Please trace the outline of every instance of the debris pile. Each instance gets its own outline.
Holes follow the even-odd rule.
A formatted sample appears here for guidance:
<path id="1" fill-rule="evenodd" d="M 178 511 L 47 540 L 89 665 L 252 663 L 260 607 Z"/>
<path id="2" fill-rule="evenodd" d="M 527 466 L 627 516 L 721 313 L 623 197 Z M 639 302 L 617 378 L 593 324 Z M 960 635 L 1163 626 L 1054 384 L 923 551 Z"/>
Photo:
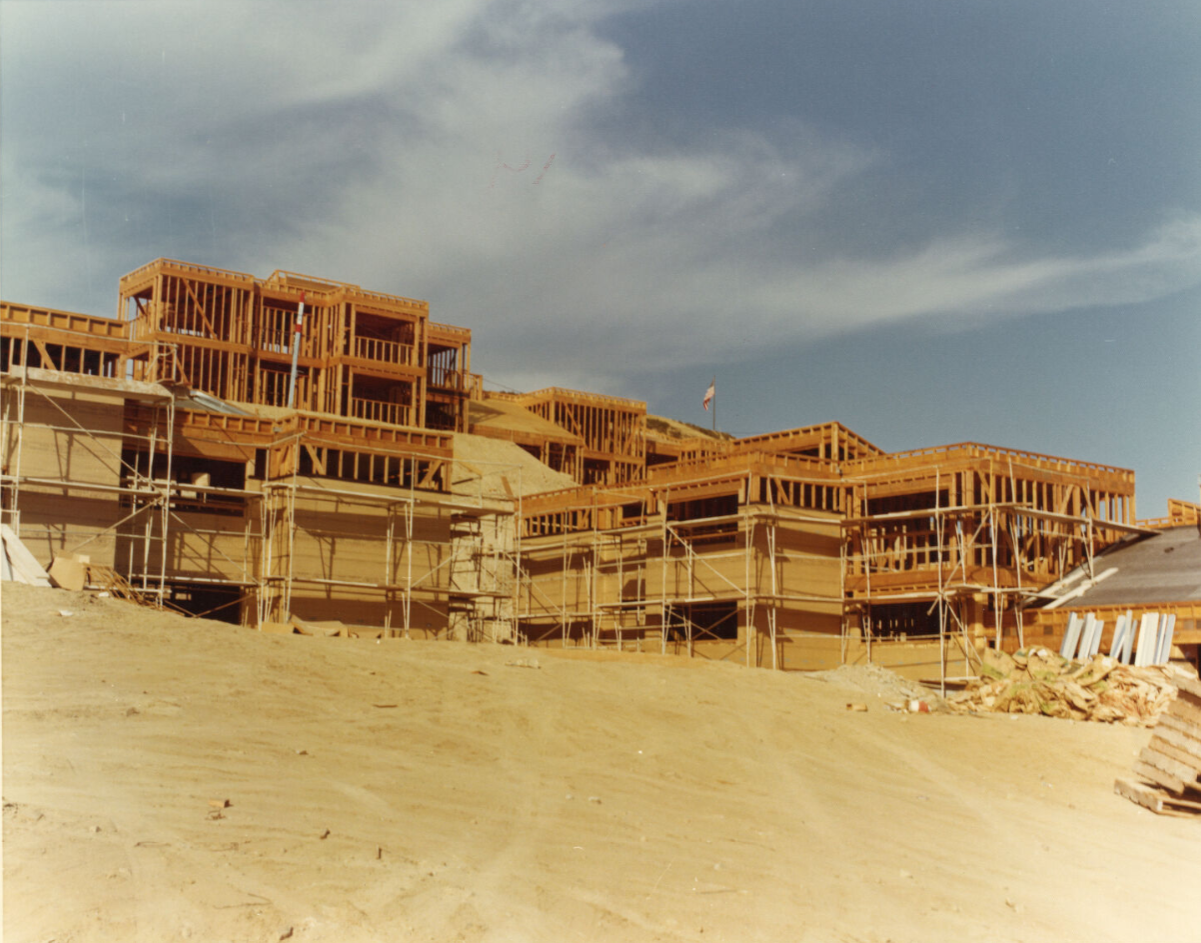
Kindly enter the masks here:
<path id="1" fill-rule="evenodd" d="M 1071 661 L 1043 647 L 1020 650 L 1013 655 L 991 649 L 985 650 L 980 678 L 971 682 L 963 692 L 948 697 L 946 707 L 955 712 L 989 712 L 1037 714 L 1070 719 L 1152 726 L 1176 697 L 1175 668 L 1160 666 L 1135 667 L 1121 664 L 1117 659 L 1099 654 L 1084 662 Z"/>
<path id="2" fill-rule="evenodd" d="M 868 663 L 867 664 L 843 665 L 831 670 L 806 672 L 802 675 L 806 680 L 832 683 L 843 687 L 857 689 L 867 696 L 882 699 L 891 707 L 898 710 L 906 710 L 905 704 L 911 700 L 923 700 L 929 702 L 937 702 L 936 696 L 921 683 L 904 678 L 884 666 Z"/>

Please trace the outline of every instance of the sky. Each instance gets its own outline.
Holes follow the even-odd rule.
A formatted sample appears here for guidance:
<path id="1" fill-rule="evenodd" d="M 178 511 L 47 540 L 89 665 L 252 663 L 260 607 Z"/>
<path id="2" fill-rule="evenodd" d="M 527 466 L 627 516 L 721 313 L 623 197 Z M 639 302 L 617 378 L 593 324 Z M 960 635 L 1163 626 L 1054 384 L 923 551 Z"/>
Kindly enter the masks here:
<path id="1" fill-rule="evenodd" d="M 264 276 L 282 268 L 430 301 L 432 319 L 473 329 L 472 365 L 490 388 L 528 390 L 555 385 L 647 400 L 649 411 L 743 435 L 837 420 L 889 452 L 970 440 L 1135 469 L 1139 517 L 1164 515 L 1168 496 L 1198 501 L 1201 470 L 1201 3 L 1152 0 L 962 0 L 442 0 L 431 2 L 0 0 L 0 294 L 9 301 L 115 316 L 119 276 L 163 256 Z M 716 417 L 700 408 L 705 388 L 716 378 Z"/>

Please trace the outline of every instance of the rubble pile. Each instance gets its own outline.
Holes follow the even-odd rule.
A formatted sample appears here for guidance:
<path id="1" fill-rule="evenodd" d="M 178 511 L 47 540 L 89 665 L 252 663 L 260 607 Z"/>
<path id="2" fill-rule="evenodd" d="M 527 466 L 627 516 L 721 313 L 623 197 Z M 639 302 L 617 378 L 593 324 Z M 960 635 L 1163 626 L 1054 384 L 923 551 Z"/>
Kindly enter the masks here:
<path id="1" fill-rule="evenodd" d="M 1171 704 L 1178 691 L 1174 679 L 1178 669 L 1168 666 L 1135 667 L 1121 664 L 1117 659 L 1099 654 L 1084 662 L 1066 659 L 1044 647 L 1019 650 L 1013 655 L 989 649 L 984 654 L 980 678 L 971 682 L 963 692 L 947 697 L 946 707 L 953 712 L 973 713 L 978 712 L 1029 713 L 1070 719 L 1152 726 Z"/>

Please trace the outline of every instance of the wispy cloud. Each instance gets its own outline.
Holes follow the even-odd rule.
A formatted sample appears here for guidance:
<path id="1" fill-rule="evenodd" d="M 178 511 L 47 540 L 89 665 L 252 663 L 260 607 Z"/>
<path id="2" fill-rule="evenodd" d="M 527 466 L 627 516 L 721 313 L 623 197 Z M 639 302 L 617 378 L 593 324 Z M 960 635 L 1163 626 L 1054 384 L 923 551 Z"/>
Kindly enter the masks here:
<path id="1" fill-rule="evenodd" d="M 492 376 L 516 386 L 549 382 L 600 386 L 662 364 L 751 357 L 769 349 L 909 318 L 979 319 L 1148 300 L 1201 282 L 1201 218 L 1182 214 L 1150 232 L 1131 233 L 1123 251 L 1037 253 L 1017 238 L 959 224 L 955 232 L 913 245 L 899 239 L 889 250 L 827 246 L 821 222 L 832 214 L 866 212 L 849 200 L 866 172 L 890 172 L 890 154 L 795 120 L 768 130 L 724 125 L 693 136 L 690 146 L 644 133 L 622 140 L 598 129 L 618 127 L 624 103 L 641 92 L 621 50 L 595 26 L 624 5 L 599 2 L 538 4 L 458 0 L 436 4 L 3 4 L 3 273 L 6 296 L 107 312 L 119 274 L 158 255 L 176 255 L 263 275 L 280 266 L 430 299 L 435 318 L 471 326 L 479 339 L 476 362 Z"/>

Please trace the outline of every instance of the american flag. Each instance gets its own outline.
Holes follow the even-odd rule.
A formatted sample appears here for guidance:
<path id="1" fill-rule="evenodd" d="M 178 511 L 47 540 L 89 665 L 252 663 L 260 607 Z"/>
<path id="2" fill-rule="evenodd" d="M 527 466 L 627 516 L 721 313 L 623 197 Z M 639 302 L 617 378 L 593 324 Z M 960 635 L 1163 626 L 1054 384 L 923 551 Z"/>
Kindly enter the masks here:
<path id="1" fill-rule="evenodd" d="M 711 403 L 715 396 L 715 378 L 709 386 L 704 396 L 703 405 L 704 410 L 708 411 Z"/>

